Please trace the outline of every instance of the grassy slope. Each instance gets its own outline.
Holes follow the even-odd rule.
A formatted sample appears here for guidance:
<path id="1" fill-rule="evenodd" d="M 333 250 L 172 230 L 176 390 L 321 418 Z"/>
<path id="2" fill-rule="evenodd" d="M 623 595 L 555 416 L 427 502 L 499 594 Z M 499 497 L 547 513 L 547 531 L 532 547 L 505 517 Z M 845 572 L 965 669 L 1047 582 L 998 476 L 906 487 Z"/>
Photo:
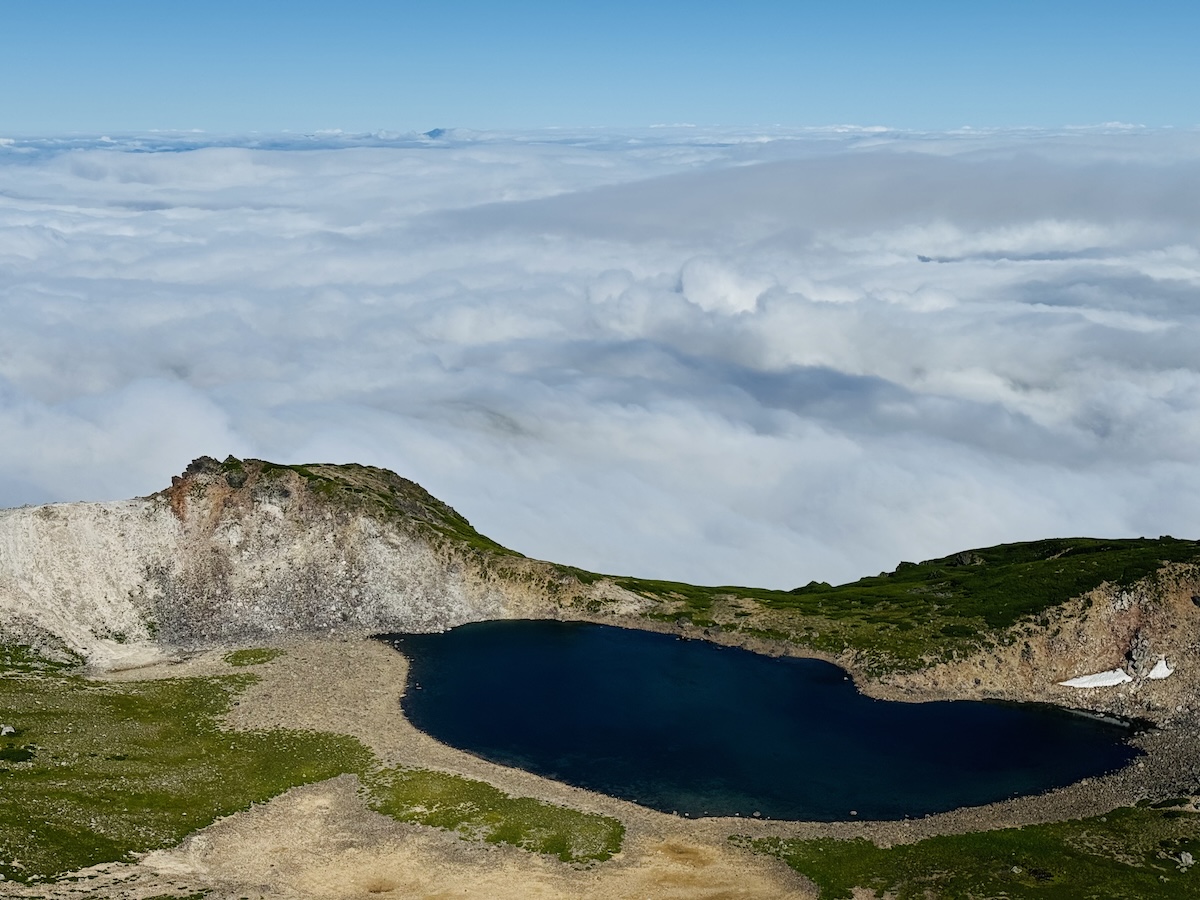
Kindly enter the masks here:
<path id="1" fill-rule="evenodd" d="M 387 470 L 358 464 L 334 465 L 327 464 L 283 465 L 255 459 L 240 460 L 231 456 L 221 463 L 212 466 L 232 487 L 240 487 L 252 479 L 269 479 L 281 473 L 292 472 L 302 477 L 313 494 L 337 506 L 365 511 L 382 520 L 404 526 L 414 526 L 431 537 L 475 550 L 502 556 L 521 556 L 476 531 L 463 516 L 413 482 Z"/>
<path id="2" fill-rule="evenodd" d="M 564 862 L 605 861 L 620 850 L 625 830 L 621 822 L 614 818 L 582 813 L 529 798 L 513 798 L 488 784 L 445 773 L 415 769 L 400 768 L 375 772 L 367 776 L 366 782 L 372 794 L 372 807 L 400 821 L 417 823 L 455 831 L 465 837 L 493 843 L 506 843 L 536 852 L 555 855 Z"/>
<path id="3" fill-rule="evenodd" d="M 736 843 L 780 858 L 819 885 L 822 900 L 851 897 L 854 887 L 865 887 L 877 896 L 908 900 L 1008 897 L 1014 900 L 1081 900 L 1087 898 L 1200 898 L 1200 870 L 1180 868 L 1181 854 L 1186 851 L 1200 860 L 1200 816 L 1187 808 L 1123 808 L 1096 818 L 970 834 L 941 836 L 881 850 L 867 840 L 805 840 L 733 838 Z"/>
<path id="4" fill-rule="evenodd" d="M 568 861 L 604 860 L 619 850 L 624 829 L 618 821 L 524 798 L 509 797 L 487 785 L 443 773 L 384 770 L 360 742 L 344 735 L 288 730 L 229 732 L 218 726 L 233 697 L 255 678 L 250 674 L 117 684 L 87 681 L 20 648 L 0 648 L 0 723 L 16 726 L 16 733 L 0 738 L 0 872 L 9 880 L 36 880 L 100 862 L 126 859 L 130 853 L 173 845 L 192 830 L 296 786 L 351 772 L 361 777 L 371 804 L 397 819 L 453 828 L 462 834 L 554 854 Z M 269 654 L 240 651 L 230 664 L 249 665 L 264 662 Z"/>
<path id="5" fill-rule="evenodd" d="M 918 563 L 901 563 L 897 570 L 838 586 L 816 582 L 787 592 L 738 587 L 706 587 L 629 578 L 615 579 L 622 587 L 669 603 L 658 615 L 665 618 L 682 617 L 701 625 L 712 625 L 731 601 L 751 601 L 752 609 L 770 613 L 771 627 L 761 628 L 761 618 L 742 604 L 722 624 L 836 653 L 849 648 L 858 651 L 875 670 L 917 668 L 927 661 L 946 658 L 956 651 L 969 651 L 999 638 L 1003 631 L 1025 617 L 1035 616 L 1105 583 L 1129 585 L 1158 571 L 1165 562 L 1200 562 L 1200 542 L 1165 537 L 1157 539 L 1102 540 L 1085 538 L 1060 539 L 1001 545 Z"/>
<path id="6" fill-rule="evenodd" d="M 59 675 L 24 676 L 0 678 L 0 717 L 18 729 L 4 741 L 31 754 L 27 760 L 0 762 L 0 870 L 9 880 L 38 877 L 126 856 L 130 852 L 172 845 L 188 833 L 234 811 L 276 795 L 293 786 L 324 779 L 369 765 L 369 753 L 355 740 L 340 736 L 288 731 L 230 733 L 219 730 L 215 720 L 227 709 L 231 695 L 246 684 L 247 676 L 112 685 Z"/>

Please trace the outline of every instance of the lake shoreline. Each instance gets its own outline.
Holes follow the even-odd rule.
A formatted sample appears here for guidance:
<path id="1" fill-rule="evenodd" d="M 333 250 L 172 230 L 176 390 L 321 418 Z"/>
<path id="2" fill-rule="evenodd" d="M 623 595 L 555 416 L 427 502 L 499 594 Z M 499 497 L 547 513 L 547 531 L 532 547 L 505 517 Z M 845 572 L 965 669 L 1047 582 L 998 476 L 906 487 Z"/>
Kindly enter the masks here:
<path id="1" fill-rule="evenodd" d="M 526 789 L 539 788 L 532 796 L 552 802 L 565 802 L 565 796 L 585 796 L 599 801 L 602 806 L 611 803 L 707 830 L 716 824 L 722 832 L 735 826 L 751 836 L 794 836 L 865 837 L 881 845 L 908 843 L 931 836 L 1000 829 L 1101 815 L 1118 807 L 1135 805 L 1139 800 L 1192 793 L 1200 782 L 1200 761 L 1194 750 L 1200 741 L 1200 718 L 1184 720 L 1133 735 L 1129 740 L 1146 755 L 1120 770 L 1042 793 L 900 821 L 876 821 L 852 818 L 834 822 L 808 822 L 731 817 L 681 818 L 653 811 L 639 805 L 567 785 L 520 770 L 492 763 L 442 743 L 416 728 L 404 714 L 400 699 L 407 682 L 408 658 L 373 637 L 321 639 L 289 639 L 273 644 L 294 653 L 303 649 L 305 657 L 327 658 L 334 647 L 342 646 L 365 667 L 353 677 L 356 682 L 369 679 L 366 673 L 380 664 L 366 648 L 375 647 L 404 661 L 401 689 L 392 713 L 412 754 L 411 765 L 430 765 L 441 769 L 453 760 L 452 770 L 488 781 L 506 790 L 511 775 Z M 236 727 L 278 727 L 284 720 L 243 701 L 236 712 Z M 371 726 L 342 733 L 353 733 L 378 752 L 389 748 L 380 740 L 387 727 L 386 722 L 374 722 Z M 288 685 L 280 698 L 289 704 L 302 702 L 301 691 Z M 910 703 L 946 697 L 921 697 L 914 692 L 896 698 Z M 824 655 L 799 655 L 837 663 Z M 487 776 L 505 776 L 500 783 Z"/>
<path id="2" fill-rule="evenodd" d="M 333 638 L 291 637 L 267 643 L 285 653 L 251 670 L 259 680 L 244 691 L 226 717 L 225 726 L 236 730 L 290 727 L 350 734 L 365 743 L 384 764 L 429 768 L 483 781 L 508 793 L 618 818 L 627 826 L 624 849 L 613 860 L 591 867 L 575 867 L 519 850 L 466 841 L 437 829 L 391 822 L 368 809 L 352 775 L 298 789 L 195 832 L 177 847 L 153 853 L 136 863 L 110 864 L 82 876 L 97 890 L 110 883 L 113 891 L 94 896 L 150 897 L 171 890 L 212 890 L 211 900 L 229 900 L 256 891 L 269 897 L 372 897 L 361 878 L 366 871 L 382 872 L 414 893 L 437 890 L 484 891 L 502 900 L 524 896 L 616 898 L 638 891 L 662 897 L 692 897 L 701 885 L 724 886 L 746 898 L 815 898 L 813 885 L 778 861 L 731 845 L 729 837 L 863 838 L 881 846 L 912 843 L 930 836 L 984 831 L 1095 816 L 1140 801 L 1194 792 L 1200 773 L 1194 754 L 1200 723 L 1183 720 L 1131 738 L 1147 755 L 1123 770 L 1040 794 L 903 821 L 792 822 L 738 817 L 682 818 L 495 764 L 440 743 L 410 724 L 400 705 L 410 671 L 407 659 L 391 647 L 366 636 Z M 224 655 L 232 646 L 182 653 L 177 659 L 101 676 L 119 681 L 229 674 Z M 13 896 L 76 897 L 74 883 L 6 886 Z"/>
<path id="3" fill-rule="evenodd" d="M 1127 740 L 1135 729 L 1121 720 L 1039 704 L 973 700 L 916 704 L 879 701 L 864 694 L 837 663 L 793 657 L 773 658 L 714 643 L 603 624 L 538 620 L 507 620 L 466 624 L 442 634 L 376 636 L 409 658 L 412 684 L 403 704 L 406 717 L 419 728 L 463 750 L 683 817 L 759 817 L 778 821 L 903 820 L 1037 793 L 1118 770 L 1136 753 Z M 499 680 L 478 677 L 480 671 L 496 671 Z"/>

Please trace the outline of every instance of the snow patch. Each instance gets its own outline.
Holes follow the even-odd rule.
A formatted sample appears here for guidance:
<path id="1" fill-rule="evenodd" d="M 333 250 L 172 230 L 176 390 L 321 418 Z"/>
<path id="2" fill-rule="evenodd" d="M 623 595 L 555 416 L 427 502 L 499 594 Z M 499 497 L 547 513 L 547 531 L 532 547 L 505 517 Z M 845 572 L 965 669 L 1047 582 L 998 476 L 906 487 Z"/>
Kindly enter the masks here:
<path id="1" fill-rule="evenodd" d="M 1089 688 L 1114 686 L 1130 682 L 1134 679 L 1123 670 L 1119 668 L 1074 678 L 1059 683 L 1060 685 L 1077 688 Z"/>
<path id="2" fill-rule="evenodd" d="M 1160 658 L 1147 676 L 1148 679 L 1161 680 L 1166 678 L 1173 674 L 1174 669 L 1170 667 L 1164 658 Z"/>

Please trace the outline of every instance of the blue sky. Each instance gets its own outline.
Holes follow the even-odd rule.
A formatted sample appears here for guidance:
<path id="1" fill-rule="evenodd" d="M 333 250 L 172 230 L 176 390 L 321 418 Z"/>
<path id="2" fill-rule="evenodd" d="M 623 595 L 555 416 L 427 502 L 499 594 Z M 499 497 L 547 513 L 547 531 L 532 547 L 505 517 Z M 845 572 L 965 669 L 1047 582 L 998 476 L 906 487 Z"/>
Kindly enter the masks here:
<path id="1" fill-rule="evenodd" d="M 602 3 L 257 2 L 170 3 L 123 0 L 101 2 L 0 3 L 0 133 L 15 134 L 193 129 L 223 132 L 340 129 L 354 131 L 567 126 L 640 126 L 658 123 L 823 125 L 843 122 L 928 130 L 972 126 L 1053 126 L 1110 122 L 1185 126 L 1198 125 L 1200 5 L 1193 3 L 1072 2 L 910 3 L 878 2 Z"/>

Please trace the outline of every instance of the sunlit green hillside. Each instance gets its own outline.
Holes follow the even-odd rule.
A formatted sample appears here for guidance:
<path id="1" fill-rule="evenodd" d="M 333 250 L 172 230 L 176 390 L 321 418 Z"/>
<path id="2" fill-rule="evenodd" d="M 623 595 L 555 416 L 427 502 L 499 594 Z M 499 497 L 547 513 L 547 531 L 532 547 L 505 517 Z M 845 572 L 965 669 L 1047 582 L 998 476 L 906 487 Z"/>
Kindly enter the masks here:
<path id="1" fill-rule="evenodd" d="M 740 587 L 701 587 L 678 583 L 629 578 L 614 579 L 622 587 L 663 602 L 651 615 L 668 619 L 681 618 L 706 627 L 715 625 L 795 641 L 830 653 L 851 649 L 864 652 L 881 668 L 908 668 L 992 641 L 1023 617 L 1034 616 L 1104 584 L 1130 585 L 1157 572 L 1166 562 L 1200 563 L 1200 542 L 1167 537 L 1113 540 L 1072 538 L 1000 545 L 918 563 L 901 562 L 895 571 L 836 586 L 815 582 L 786 592 Z"/>

